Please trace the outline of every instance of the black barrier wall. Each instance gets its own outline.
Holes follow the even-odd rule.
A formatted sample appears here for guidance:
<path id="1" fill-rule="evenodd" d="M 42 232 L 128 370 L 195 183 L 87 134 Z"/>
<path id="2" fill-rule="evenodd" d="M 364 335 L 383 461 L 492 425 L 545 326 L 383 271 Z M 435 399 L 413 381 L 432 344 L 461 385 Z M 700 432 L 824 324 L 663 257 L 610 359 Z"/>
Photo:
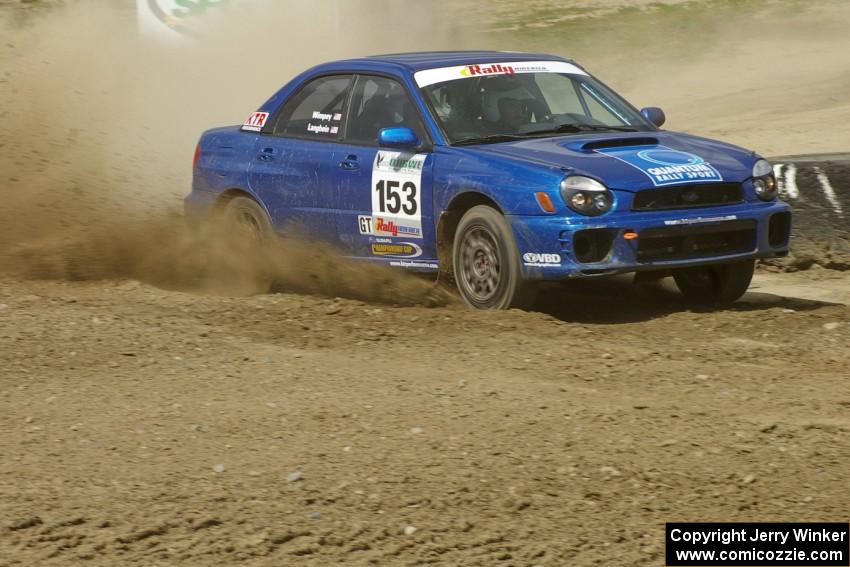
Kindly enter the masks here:
<path id="1" fill-rule="evenodd" d="M 841 270 L 850 270 L 850 154 L 823 154 L 819 155 L 783 156 L 771 159 L 779 184 L 781 198 L 791 204 L 794 213 L 791 253 L 787 258 L 764 261 L 769 265 L 788 270 L 804 270 L 816 265 L 827 268 Z"/>
<path id="2" fill-rule="evenodd" d="M 780 196 L 793 205 L 796 214 L 797 224 L 801 231 L 834 231 L 845 236 L 850 235 L 850 154 L 829 154 L 824 155 L 790 156 L 779 157 L 771 159 L 779 184 Z"/>

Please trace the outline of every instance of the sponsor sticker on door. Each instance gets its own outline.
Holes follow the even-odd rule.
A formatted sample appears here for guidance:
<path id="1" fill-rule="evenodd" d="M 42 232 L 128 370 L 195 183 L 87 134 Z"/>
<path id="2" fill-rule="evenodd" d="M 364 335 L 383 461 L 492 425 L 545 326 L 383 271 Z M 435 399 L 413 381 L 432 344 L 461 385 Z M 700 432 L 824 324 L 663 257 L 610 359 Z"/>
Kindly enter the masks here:
<path id="1" fill-rule="evenodd" d="M 404 242 L 398 243 L 373 243 L 371 246 L 372 254 L 376 256 L 399 258 L 415 258 L 422 255 L 422 248 L 418 245 L 414 243 Z"/>
<path id="2" fill-rule="evenodd" d="M 373 235 L 422 239 L 421 209 L 422 205 L 421 191 L 423 170 L 427 155 L 387 151 L 382 150 L 377 152 L 373 165 L 372 176 L 372 201 Z"/>

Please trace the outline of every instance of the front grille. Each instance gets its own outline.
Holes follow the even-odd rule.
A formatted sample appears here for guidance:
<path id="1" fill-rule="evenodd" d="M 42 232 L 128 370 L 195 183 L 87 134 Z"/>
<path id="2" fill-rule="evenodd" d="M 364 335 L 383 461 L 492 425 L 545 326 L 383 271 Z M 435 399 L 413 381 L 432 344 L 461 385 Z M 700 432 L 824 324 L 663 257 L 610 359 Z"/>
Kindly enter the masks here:
<path id="1" fill-rule="evenodd" d="M 708 183 L 704 184 L 680 185 L 639 191 L 634 197 L 631 210 L 641 211 L 650 210 L 679 209 L 732 204 L 743 202 L 743 189 L 740 183 Z"/>
<path id="2" fill-rule="evenodd" d="M 654 228 L 646 229 L 640 232 L 637 256 L 639 262 L 706 258 L 725 255 L 750 252 L 755 248 L 756 236 L 756 220 L 739 220 L 725 222 L 710 226 L 699 226 Z"/>

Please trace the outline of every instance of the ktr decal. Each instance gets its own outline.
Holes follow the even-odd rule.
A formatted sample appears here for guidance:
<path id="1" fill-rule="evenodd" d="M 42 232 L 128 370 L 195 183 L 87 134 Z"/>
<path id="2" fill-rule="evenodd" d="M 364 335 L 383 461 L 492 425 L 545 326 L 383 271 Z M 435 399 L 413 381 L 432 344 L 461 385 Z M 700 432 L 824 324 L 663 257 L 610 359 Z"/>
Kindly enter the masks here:
<path id="1" fill-rule="evenodd" d="M 269 112 L 256 112 L 251 114 L 242 126 L 242 130 L 253 131 L 261 131 L 267 121 L 269 116 Z"/>

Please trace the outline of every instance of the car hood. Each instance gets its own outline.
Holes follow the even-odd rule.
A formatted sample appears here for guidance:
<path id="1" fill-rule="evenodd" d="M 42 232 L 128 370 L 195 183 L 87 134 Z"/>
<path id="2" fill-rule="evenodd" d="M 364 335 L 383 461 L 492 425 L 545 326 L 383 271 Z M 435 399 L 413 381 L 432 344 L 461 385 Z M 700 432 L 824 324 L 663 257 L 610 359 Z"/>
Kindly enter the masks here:
<path id="1" fill-rule="evenodd" d="M 654 131 L 656 132 L 602 133 L 549 137 L 470 147 L 478 154 L 551 168 L 556 167 L 572 173 L 594 177 L 612 189 L 635 191 L 662 186 L 704 182 L 742 182 L 751 177 L 753 164 L 758 158 L 754 153 L 733 145 L 681 133 Z"/>

